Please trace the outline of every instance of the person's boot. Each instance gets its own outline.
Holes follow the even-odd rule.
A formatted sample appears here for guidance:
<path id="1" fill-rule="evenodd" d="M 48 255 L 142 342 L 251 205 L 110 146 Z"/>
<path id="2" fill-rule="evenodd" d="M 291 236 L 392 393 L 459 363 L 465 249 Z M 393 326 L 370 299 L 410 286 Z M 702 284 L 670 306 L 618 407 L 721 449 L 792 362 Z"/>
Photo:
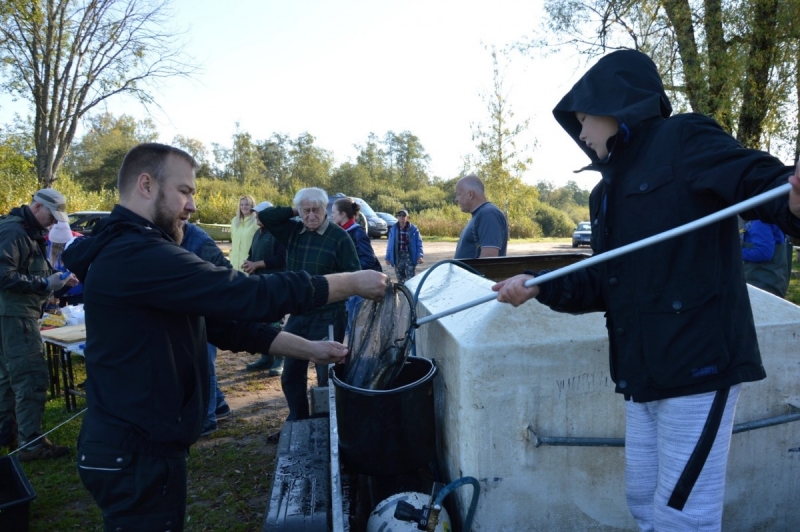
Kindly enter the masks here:
<path id="1" fill-rule="evenodd" d="M 18 451 L 18 457 L 21 462 L 27 462 L 40 459 L 45 459 L 58 458 L 69 454 L 69 447 L 55 445 L 45 437 L 33 444 L 23 448 Z"/>
<path id="2" fill-rule="evenodd" d="M 284 357 L 275 357 L 274 362 L 270 368 L 268 375 L 271 376 L 281 376 L 283 371 Z"/>
<path id="3" fill-rule="evenodd" d="M 246 365 L 246 369 L 249 371 L 258 371 L 268 369 L 270 369 L 274 361 L 274 357 L 267 355 L 262 354 L 259 360 L 255 362 Z"/>

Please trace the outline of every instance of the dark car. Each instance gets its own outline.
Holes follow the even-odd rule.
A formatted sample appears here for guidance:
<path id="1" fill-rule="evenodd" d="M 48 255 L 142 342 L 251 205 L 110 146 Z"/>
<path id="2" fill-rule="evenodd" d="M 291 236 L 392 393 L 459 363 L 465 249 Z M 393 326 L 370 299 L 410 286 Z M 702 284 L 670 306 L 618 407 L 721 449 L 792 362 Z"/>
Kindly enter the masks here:
<path id="1" fill-rule="evenodd" d="M 388 213 L 382 212 L 376 212 L 376 214 L 386 222 L 387 226 L 387 233 L 391 230 L 393 226 L 397 223 L 398 219 L 394 216 Z"/>
<path id="2" fill-rule="evenodd" d="M 367 224 L 366 230 L 370 238 L 378 239 L 384 236 L 388 235 L 388 230 L 387 223 L 380 217 L 372 209 L 363 199 L 350 196 L 361 207 L 360 211 L 365 217 Z M 329 195 L 327 210 L 328 216 L 331 216 L 333 203 L 337 200 L 348 196 L 342 193 L 338 193 L 334 195 Z"/>
<path id="3" fill-rule="evenodd" d="M 96 223 L 109 215 L 110 211 L 81 211 L 68 214 L 70 229 L 73 231 L 85 235 L 90 235 Z"/>
<path id="4" fill-rule="evenodd" d="M 587 245 L 591 244 L 591 222 L 580 222 L 573 233 L 572 240 L 572 247 L 576 248 L 583 244 Z"/>

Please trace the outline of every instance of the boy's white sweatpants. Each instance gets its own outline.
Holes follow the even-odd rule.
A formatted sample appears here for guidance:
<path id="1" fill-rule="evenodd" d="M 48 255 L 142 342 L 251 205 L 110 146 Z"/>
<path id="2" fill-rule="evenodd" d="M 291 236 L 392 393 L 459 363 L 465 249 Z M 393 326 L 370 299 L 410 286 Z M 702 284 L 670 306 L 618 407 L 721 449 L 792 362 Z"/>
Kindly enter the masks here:
<path id="1" fill-rule="evenodd" d="M 719 430 L 706 462 L 681 512 L 667 506 L 675 485 L 695 447 L 705 424 L 716 392 L 707 393 L 644 403 L 626 402 L 626 433 L 625 444 L 626 466 L 626 497 L 630 510 L 642 531 L 721 531 L 726 469 L 735 409 L 741 386 L 737 384 L 730 389 Z"/>

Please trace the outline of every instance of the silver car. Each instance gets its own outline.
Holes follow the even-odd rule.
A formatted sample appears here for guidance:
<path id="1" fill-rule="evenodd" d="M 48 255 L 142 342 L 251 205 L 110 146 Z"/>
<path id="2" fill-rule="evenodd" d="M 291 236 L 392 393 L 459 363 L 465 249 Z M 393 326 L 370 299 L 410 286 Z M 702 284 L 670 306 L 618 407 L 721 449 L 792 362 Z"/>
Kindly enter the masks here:
<path id="1" fill-rule="evenodd" d="M 579 247 L 581 245 L 590 245 L 591 241 L 591 222 L 580 222 L 573 233 L 572 240 L 572 247 L 575 248 Z"/>

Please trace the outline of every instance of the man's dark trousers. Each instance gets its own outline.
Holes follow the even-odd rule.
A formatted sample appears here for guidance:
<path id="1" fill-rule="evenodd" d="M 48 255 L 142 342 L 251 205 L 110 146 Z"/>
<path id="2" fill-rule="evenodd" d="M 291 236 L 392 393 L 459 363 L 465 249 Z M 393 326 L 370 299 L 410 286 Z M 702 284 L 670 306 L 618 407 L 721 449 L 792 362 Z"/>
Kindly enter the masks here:
<path id="1" fill-rule="evenodd" d="M 312 341 L 328 339 L 329 323 L 334 325 L 334 340 L 343 342 L 346 325 L 346 311 L 343 303 L 332 309 L 327 309 L 322 311 L 295 316 L 290 316 L 283 330 Z M 309 405 L 307 395 L 307 381 L 308 361 L 285 357 L 283 373 L 281 377 L 281 385 L 289 407 L 289 413 L 287 421 L 309 418 Z M 323 387 L 328 385 L 327 365 L 316 365 L 317 377 L 317 385 Z"/>

